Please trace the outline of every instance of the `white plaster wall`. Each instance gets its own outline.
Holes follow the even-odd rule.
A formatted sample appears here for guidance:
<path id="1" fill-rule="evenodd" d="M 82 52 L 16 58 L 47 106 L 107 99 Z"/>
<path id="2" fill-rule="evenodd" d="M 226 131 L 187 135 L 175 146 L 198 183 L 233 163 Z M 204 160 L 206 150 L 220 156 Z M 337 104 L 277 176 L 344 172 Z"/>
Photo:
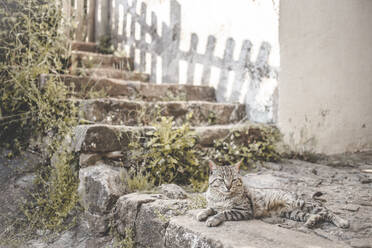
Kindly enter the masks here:
<path id="1" fill-rule="evenodd" d="M 280 34 L 281 68 L 279 76 L 279 115 L 278 124 L 291 148 L 300 151 L 306 150 L 331 154 L 340 152 L 372 149 L 372 4 L 372 0 L 281 0 L 280 7 Z"/>

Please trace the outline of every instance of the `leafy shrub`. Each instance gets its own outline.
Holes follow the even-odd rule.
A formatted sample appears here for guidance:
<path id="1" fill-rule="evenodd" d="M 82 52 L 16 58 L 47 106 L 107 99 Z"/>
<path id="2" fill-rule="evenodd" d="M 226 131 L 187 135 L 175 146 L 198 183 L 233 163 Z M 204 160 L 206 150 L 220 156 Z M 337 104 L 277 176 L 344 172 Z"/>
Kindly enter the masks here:
<path id="1" fill-rule="evenodd" d="M 35 182 L 38 187 L 38 191 L 32 194 L 33 201 L 26 202 L 23 207 L 23 211 L 30 225 L 36 229 L 45 229 L 54 231 L 58 231 L 65 228 L 67 223 L 71 224 L 75 223 L 71 219 L 76 208 L 78 200 L 77 188 L 78 186 L 78 176 L 72 165 L 77 165 L 77 160 L 73 155 L 64 151 L 59 153 L 56 158 L 56 162 L 53 168 L 49 167 L 44 167 L 37 173 L 37 177 Z"/>
<path id="2" fill-rule="evenodd" d="M 156 179 L 156 183 L 160 184 L 165 183 L 172 183 L 185 184 L 190 183 L 190 178 L 198 178 L 199 172 L 199 161 L 197 157 L 197 152 L 194 148 L 196 143 L 196 134 L 190 130 L 190 125 L 187 123 L 177 128 L 174 127 L 173 118 L 161 117 L 160 122 L 152 123 L 156 130 L 148 133 L 151 137 L 149 141 L 145 143 L 148 150 L 146 154 L 147 163 L 146 165 L 151 175 Z"/>
<path id="3" fill-rule="evenodd" d="M 135 237 L 133 230 L 131 228 L 127 227 L 126 229 L 125 227 L 125 235 L 123 238 L 120 234 L 116 233 L 115 232 L 114 238 L 113 248 L 134 248 L 135 246 L 134 236 Z"/>
<path id="4" fill-rule="evenodd" d="M 58 230 L 62 228 L 64 223 L 72 223 L 72 212 L 76 207 L 78 178 L 74 167 L 69 166 L 75 164 L 75 156 L 67 152 L 65 148 L 61 147 L 62 141 L 71 132 L 71 128 L 77 123 L 77 108 L 68 98 L 70 93 L 68 89 L 61 81 L 58 75 L 64 72 L 68 65 L 68 51 L 67 40 L 62 27 L 62 20 L 61 5 L 59 0 L 0 0 L 0 135 L 1 145 L 18 150 L 27 147 L 30 138 L 48 137 L 47 142 L 43 142 L 45 146 L 46 157 L 50 158 L 54 152 L 57 159 L 55 165 L 41 167 L 36 180 L 37 192 L 32 193 L 31 200 L 25 203 L 23 210 L 29 229 L 41 229 Z M 39 85 L 39 74 L 56 74 L 48 79 L 43 86 Z"/>
<path id="5" fill-rule="evenodd" d="M 38 79 L 40 74 L 47 73 L 62 73 L 67 65 L 67 47 L 66 38 L 62 32 L 61 23 L 62 17 L 60 9 L 56 1 L 38 0 L 30 0 L 26 2 L 22 0 L 0 0 L 0 122 L 0 138 L 8 147 L 19 148 L 26 145 L 28 138 L 32 135 L 40 135 L 62 133 L 67 131 L 76 121 L 75 117 L 77 112 L 75 106 L 67 100 L 68 91 L 57 77 L 51 78 L 42 90 L 38 86 Z"/>
<path id="6" fill-rule="evenodd" d="M 254 165 L 255 162 L 260 161 L 278 161 L 282 158 L 276 147 L 276 145 L 281 138 L 279 131 L 273 127 L 251 127 L 250 129 L 243 132 L 233 131 L 225 138 L 214 142 L 214 148 L 209 153 L 209 157 L 222 165 L 227 164 L 234 164 L 243 160 L 243 164 L 245 167 Z"/>
<path id="7" fill-rule="evenodd" d="M 113 45 L 112 47 L 111 37 L 106 35 L 104 35 L 100 37 L 97 48 L 98 52 L 104 54 L 113 54 L 114 52 Z"/>
<path id="8" fill-rule="evenodd" d="M 144 191 L 149 191 L 153 189 L 154 187 L 154 180 L 148 174 L 141 172 L 137 172 L 133 171 L 129 173 L 125 171 L 121 175 L 123 182 L 125 182 L 129 192 Z"/>
<path id="9" fill-rule="evenodd" d="M 161 117 L 156 119 L 157 121 L 151 124 L 156 128 L 142 135 L 137 133 L 133 135 L 131 142 L 129 145 L 130 150 L 128 155 L 130 164 L 135 168 L 137 173 L 147 173 L 149 180 L 153 180 L 155 185 L 160 185 L 163 183 L 174 183 L 183 185 L 194 184 L 203 181 L 207 178 L 203 172 L 206 171 L 206 167 L 201 166 L 200 161 L 200 151 L 196 146 L 197 135 L 191 129 L 190 124 L 186 121 L 181 127 L 176 127 L 172 117 Z"/>

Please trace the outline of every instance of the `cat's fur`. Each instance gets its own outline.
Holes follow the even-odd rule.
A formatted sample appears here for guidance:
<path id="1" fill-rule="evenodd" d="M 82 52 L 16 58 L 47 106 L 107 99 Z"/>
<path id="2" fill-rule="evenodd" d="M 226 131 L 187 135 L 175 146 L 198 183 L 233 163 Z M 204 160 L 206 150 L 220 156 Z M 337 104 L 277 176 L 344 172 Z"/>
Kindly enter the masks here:
<path id="1" fill-rule="evenodd" d="M 243 184 L 242 178 L 238 171 L 241 163 L 231 166 L 216 166 L 211 160 L 209 163 L 210 170 L 209 183 L 209 187 L 206 194 L 208 204 L 207 209 L 202 210 L 197 216 L 198 221 L 206 221 L 207 226 L 216 226 L 225 221 L 232 221 L 253 219 L 274 216 L 284 217 L 292 220 L 304 222 L 307 227 L 313 227 L 318 224 L 324 222 L 328 222 L 332 223 L 338 227 L 345 228 L 349 227 L 349 222 L 341 218 L 326 208 L 315 202 L 301 200 L 294 194 L 278 189 L 256 189 L 245 187 Z"/>

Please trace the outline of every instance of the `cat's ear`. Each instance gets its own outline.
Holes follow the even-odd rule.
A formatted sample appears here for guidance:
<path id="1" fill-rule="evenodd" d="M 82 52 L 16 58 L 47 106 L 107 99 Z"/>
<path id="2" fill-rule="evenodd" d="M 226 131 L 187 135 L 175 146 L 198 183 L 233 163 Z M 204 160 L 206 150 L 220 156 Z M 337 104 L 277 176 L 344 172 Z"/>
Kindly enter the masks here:
<path id="1" fill-rule="evenodd" d="M 210 170 L 211 171 L 215 169 L 216 167 L 215 163 L 211 160 L 209 160 L 208 163 Z"/>
<path id="2" fill-rule="evenodd" d="M 237 163 L 236 163 L 234 167 L 235 167 L 237 171 L 240 171 L 240 168 L 242 164 L 243 160 L 242 158 L 242 160 Z"/>

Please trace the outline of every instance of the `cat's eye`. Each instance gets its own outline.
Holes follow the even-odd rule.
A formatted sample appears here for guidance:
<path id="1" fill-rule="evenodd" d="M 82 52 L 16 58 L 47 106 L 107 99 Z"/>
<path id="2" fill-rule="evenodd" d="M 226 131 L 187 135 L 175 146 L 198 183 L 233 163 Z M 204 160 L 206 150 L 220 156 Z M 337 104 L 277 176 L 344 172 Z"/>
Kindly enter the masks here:
<path id="1" fill-rule="evenodd" d="M 223 180 L 222 178 L 214 178 L 216 179 L 212 180 L 210 184 L 216 186 L 221 185 L 219 184 L 224 181 Z"/>
<path id="2" fill-rule="evenodd" d="M 237 178 L 235 178 L 235 180 L 234 178 L 232 182 L 237 185 L 241 185 L 242 183 L 241 179 Z"/>

